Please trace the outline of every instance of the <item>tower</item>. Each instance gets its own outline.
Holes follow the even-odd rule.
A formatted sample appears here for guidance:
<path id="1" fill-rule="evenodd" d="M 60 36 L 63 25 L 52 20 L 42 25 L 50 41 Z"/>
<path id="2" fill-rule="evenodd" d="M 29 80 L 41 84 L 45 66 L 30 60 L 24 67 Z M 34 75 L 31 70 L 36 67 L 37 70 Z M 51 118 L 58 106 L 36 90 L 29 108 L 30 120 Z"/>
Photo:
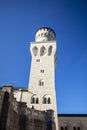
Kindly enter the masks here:
<path id="1" fill-rule="evenodd" d="M 56 35 L 54 31 L 50 28 L 44 27 L 37 30 L 35 36 L 35 42 L 31 42 L 30 49 L 32 58 L 30 74 L 30 77 L 28 90 L 29 92 L 28 97 L 27 104 L 30 108 L 34 107 L 36 109 L 41 110 L 45 110 L 45 111 L 50 109 L 54 110 L 55 119 L 56 125 L 56 130 L 58 130 L 57 112 L 56 101 L 55 81 L 55 71 L 56 53 L 56 41 L 55 39 Z"/>

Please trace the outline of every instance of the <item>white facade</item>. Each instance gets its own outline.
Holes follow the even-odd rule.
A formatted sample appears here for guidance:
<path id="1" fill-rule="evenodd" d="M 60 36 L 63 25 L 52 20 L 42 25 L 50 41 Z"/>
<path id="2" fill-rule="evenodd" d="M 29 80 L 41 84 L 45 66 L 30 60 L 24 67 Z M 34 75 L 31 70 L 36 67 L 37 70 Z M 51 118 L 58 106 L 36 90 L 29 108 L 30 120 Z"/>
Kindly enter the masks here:
<path id="1" fill-rule="evenodd" d="M 56 123 L 58 122 L 57 119 L 57 114 L 56 99 L 55 82 L 55 68 L 56 52 L 56 48 L 55 33 L 52 29 L 48 28 L 39 28 L 41 29 L 37 30 L 35 39 L 36 41 L 31 43 L 30 49 L 32 57 L 31 67 L 30 76 L 29 85 L 28 90 L 33 93 L 30 95 L 29 93 L 29 97 L 27 103 L 28 106 L 31 107 L 33 106 L 35 109 L 42 110 L 47 110 L 51 109 L 54 110 L 55 113 Z M 58 126 L 58 124 L 55 125 Z M 55 129 L 58 130 L 58 128 Z"/>
<path id="2" fill-rule="evenodd" d="M 32 100 L 29 103 L 28 101 L 28 106 L 32 107 L 32 104 L 35 108 L 36 109 L 45 110 L 50 109 L 54 109 L 52 110 L 56 109 L 56 107 L 55 100 L 56 102 L 55 93 L 55 75 L 54 71 L 55 65 L 55 59 L 56 47 L 56 43 L 56 42 L 54 41 L 50 42 L 50 45 L 49 42 L 47 42 L 31 43 L 32 62 L 31 65 L 30 77 L 28 90 L 34 94 L 28 95 L 31 97 L 27 98 Z M 32 49 L 36 47 L 38 48 L 38 52 L 37 56 L 34 56 Z M 38 102 L 40 103 L 32 103 L 32 101 L 33 95 L 36 99 L 38 96 Z M 52 51 L 51 55 L 48 55 L 48 51 L 50 47 L 52 47 Z M 45 48 L 44 53 L 44 55 L 42 56 L 40 55 L 40 51 L 43 51 L 42 48 Z M 44 103 L 44 99 L 45 97 L 47 101 L 47 98 L 50 98 L 48 103 Z M 48 104 L 49 102 L 49 106 Z"/>
<path id="3" fill-rule="evenodd" d="M 14 91 L 15 97 L 16 97 L 18 101 L 22 101 L 27 102 L 27 106 L 31 108 L 33 107 L 38 110 L 45 110 L 45 111 L 50 109 L 54 110 L 55 115 L 56 129 L 57 130 L 58 130 L 58 126 L 57 111 L 56 99 L 55 82 L 55 70 L 56 52 L 56 48 L 55 33 L 52 29 L 44 27 L 45 28 L 40 28 L 40 29 L 36 31 L 35 40 L 35 42 L 31 42 L 30 48 L 32 59 L 31 63 L 30 76 L 29 82 L 28 91 L 23 91 L 25 92 L 19 90 L 19 92 Z"/>

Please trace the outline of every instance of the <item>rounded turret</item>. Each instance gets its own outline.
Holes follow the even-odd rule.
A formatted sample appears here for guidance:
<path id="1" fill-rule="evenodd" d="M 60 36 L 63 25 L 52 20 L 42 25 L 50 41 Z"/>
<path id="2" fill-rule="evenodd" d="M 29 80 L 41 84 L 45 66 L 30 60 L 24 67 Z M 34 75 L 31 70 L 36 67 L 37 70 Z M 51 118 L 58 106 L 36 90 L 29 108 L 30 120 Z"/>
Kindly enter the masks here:
<path id="1" fill-rule="evenodd" d="M 36 42 L 47 41 L 54 41 L 56 36 L 55 32 L 53 32 L 55 31 L 50 28 L 46 27 L 41 27 L 43 28 L 40 28 L 36 31 L 35 36 L 35 40 Z"/>

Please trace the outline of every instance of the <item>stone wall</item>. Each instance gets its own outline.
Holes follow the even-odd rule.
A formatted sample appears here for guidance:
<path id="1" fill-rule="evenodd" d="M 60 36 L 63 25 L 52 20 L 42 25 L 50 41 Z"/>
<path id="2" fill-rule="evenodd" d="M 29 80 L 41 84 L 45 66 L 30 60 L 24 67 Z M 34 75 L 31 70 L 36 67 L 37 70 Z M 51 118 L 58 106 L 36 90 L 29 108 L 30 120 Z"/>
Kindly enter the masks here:
<path id="1" fill-rule="evenodd" d="M 11 91 L 8 91 L 12 89 L 8 87 L 8 89 L 7 87 L 5 91 L 5 88 L 0 91 L 0 130 L 18 130 L 18 104 L 13 96 Z"/>
<path id="2" fill-rule="evenodd" d="M 55 130 L 54 113 L 52 110 L 45 111 L 47 112 L 43 111 L 40 111 L 36 110 L 33 108 L 29 109 L 31 108 L 27 108 L 26 103 L 19 103 L 20 112 L 19 113 L 19 128 L 20 126 L 19 130 L 24 130 L 22 129 L 27 130 L 35 130 L 33 129 L 38 130 Z"/>
<path id="3" fill-rule="evenodd" d="M 87 115 L 84 115 L 78 114 L 79 115 L 75 114 L 71 114 L 73 115 L 69 114 L 64 114 L 66 115 L 62 114 L 57 116 L 59 117 L 59 130 L 87 130 Z"/>
<path id="4" fill-rule="evenodd" d="M 0 90 L 0 130 L 56 130 L 55 128 L 54 115 L 54 111 L 52 110 L 43 111 L 35 110 L 34 107 L 30 108 L 27 107 L 26 102 L 17 102 L 13 95 L 13 87 L 11 86 L 5 86 L 1 89 Z"/>

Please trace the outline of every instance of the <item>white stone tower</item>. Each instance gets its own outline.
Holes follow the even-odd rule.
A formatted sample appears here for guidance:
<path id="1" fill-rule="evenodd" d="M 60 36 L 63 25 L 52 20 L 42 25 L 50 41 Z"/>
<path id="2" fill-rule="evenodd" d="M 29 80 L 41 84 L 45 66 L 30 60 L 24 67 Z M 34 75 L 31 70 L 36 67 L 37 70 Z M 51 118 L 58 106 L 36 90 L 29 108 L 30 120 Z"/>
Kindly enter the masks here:
<path id="1" fill-rule="evenodd" d="M 55 82 L 55 71 L 56 53 L 56 46 L 55 33 L 52 29 L 45 27 L 44 27 L 37 30 L 35 36 L 35 42 L 31 42 L 30 50 L 31 52 L 32 58 L 30 74 L 30 77 L 28 91 L 29 91 L 27 104 L 31 109 L 32 105 L 35 109 L 42 110 L 47 110 L 51 109 L 54 110 L 55 115 L 56 129 L 57 130 L 58 130 L 57 112 L 56 99 Z"/>

